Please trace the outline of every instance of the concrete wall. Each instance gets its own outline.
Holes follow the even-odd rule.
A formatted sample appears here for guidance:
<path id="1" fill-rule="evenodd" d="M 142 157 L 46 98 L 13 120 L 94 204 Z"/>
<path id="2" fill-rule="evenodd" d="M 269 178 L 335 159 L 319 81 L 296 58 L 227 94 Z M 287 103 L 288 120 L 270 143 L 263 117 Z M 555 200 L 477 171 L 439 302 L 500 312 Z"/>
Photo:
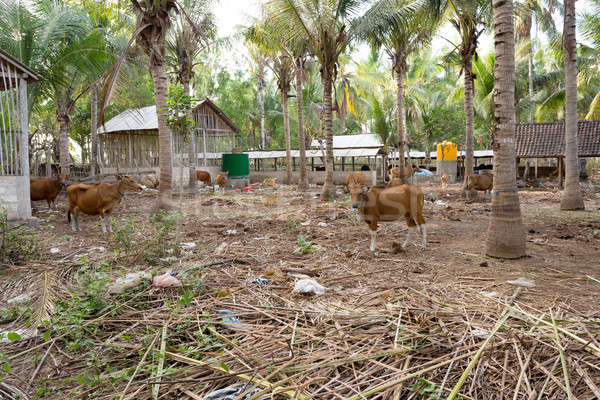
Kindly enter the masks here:
<path id="1" fill-rule="evenodd" d="M 441 175 L 446 174 L 450 177 L 451 177 L 452 181 L 456 180 L 457 172 L 457 161 L 437 161 L 436 164 L 437 167 L 436 174 L 441 177 Z"/>
<path id="2" fill-rule="evenodd" d="M 253 183 L 261 182 L 267 178 L 276 178 L 276 182 L 280 184 L 284 184 L 287 177 L 286 171 L 250 171 L 250 182 Z M 307 171 L 307 177 L 310 184 L 317 184 L 321 185 L 325 183 L 326 171 Z M 352 171 L 334 171 L 333 176 L 333 181 L 335 185 L 345 185 L 347 176 Z M 376 184 L 376 171 L 361 171 L 365 176 L 367 185 L 371 186 Z M 292 172 L 292 184 L 297 184 L 299 179 L 299 171 Z"/>
<path id="3" fill-rule="evenodd" d="M 31 207 L 29 187 L 29 176 L 0 176 L 0 207 L 6 208 L 9 221 L 30 219 L 32 215 L 31 211 Z"/>

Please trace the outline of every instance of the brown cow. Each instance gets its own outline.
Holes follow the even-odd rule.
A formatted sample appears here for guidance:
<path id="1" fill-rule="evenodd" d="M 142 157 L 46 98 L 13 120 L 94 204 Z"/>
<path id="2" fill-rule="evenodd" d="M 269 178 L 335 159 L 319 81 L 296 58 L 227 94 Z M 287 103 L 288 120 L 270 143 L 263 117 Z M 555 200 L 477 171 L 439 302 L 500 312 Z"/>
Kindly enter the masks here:
<path id="1" fill-rule="evenodd" d="M 227 180 L 228 172 L 226 171 L 224 172 L 219 172 L 219 173 L 215 179 L 215 184 L 219 186 L 219 190 L 223 193 L 224 193 L 226 185 L 227 185 Z"/>
<path id="2" fill-rule="evenodd" d="M 405 184 L 409 184 L 411 178 L 415 172 L 419 171 L 419 167 L 405 166 L 401 166 L 389 169 L 389 174 L 390 184 L 392 181 L 395 183 L 388 186 L 395 186 Z"/>
<path id="3" fill-rule="evenodd" d="M 370 251 L 376 252 L 376 240 L 378 223 L 383 222 L 394 221 L 404 217 L 409 228 L 407 238 L 402 246 L 403 250 L 409 243 L 412 231 L 416 225 L 422 236 L 422 244 L 425 249 L 427 245 L 427 235 L 424 216 L 423 215 L 424 195 L 419 187 L 411 185 L 404 185 L 385 188 L 381 187 L 372 187 L 369 191 L 361 193 L 359 197 L 360 201 L 353 204 L 353 208 L 359 208 L 361 214 L 368 225 L 371 233 L 371 240 Z"/>
<path id="4" fill-rule="evenodd" d="M 469 198 L 469 192 L 474 189 L 478 191 L 483 191 L 488 193 L 491 201 L 491 191 L 493 187 L 493 175 L 489 173 L 482 173 L 478 174 L 472 174 L 468 177 L 467 184 L 467 198 Z"/>
<path id="5" fill-rule="evenodd" d="M 103 182 L 91 185 L 83 184 L 76 184 L 70 185 L 67 189 L 67 194 L 69 201 L 68 221 L 72 223 L 72 231 L 81 231 L 78 218 L 80 211 L 89 215 L 99 215 L 101 221 L 103 232 L 107 232 L 104 216 L 106 214 L 110 215 L 113 209 L 120 201 L 125 190 L 144 190 L 141 186 L 128 176 L 124 176 L 116 175 L 117 183 L 111 184 Z M 108 230 L 112 233 L 112 227 L 109 220 Z M 73 220 L 71 220 L 71 214 L 73 214 Z"/>
<path id="6" fill-rule="evenodd" d="M 48 204 L 49 209 L 56 208 L 55 200 L 64 185 L 66 181 L 66 174 L 59 174 L 57 179 L 45 178 L 40 178 L 38 179 L 34 178 L 30 180 L 30 197 L 32 201 L 46 200 Z"/>
<path id="7" fill-rule="evenodd" d="M 441 177 L 441 179 L 442 187 L 445 188 L 448 186 L 449 178 L 450 177 L 446 174 L 443 174 Z"/>
<path id="8" fill-rule="evenodd" d="M 365 183 L 365 177 L 363 173 L 359 171 L 355 171 L 350 173 L 347 177 L 346 182 L 346 187 L 351 196 L 352 202 L 353 204 L 359 201 L 359 196 Z M 354 207 L 353 205 L 353 209 L 357 209 Z"/>
<path id="9" fill-rule="evenodd" d="M 196 170 L 196 176 L 197 180 L 202 182 L 206 185 L 208 186 L 211 185 L 211 176 L 209 172 L 205 171 L 198 170 L 197 172 Z"/>

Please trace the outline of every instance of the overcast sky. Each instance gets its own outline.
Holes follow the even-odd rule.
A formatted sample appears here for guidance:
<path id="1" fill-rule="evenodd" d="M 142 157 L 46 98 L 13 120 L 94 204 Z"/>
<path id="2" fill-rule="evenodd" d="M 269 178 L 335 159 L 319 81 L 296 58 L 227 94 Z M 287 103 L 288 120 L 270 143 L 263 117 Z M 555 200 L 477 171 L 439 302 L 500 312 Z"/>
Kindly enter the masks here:
<path id="1" fill-rule="evenodd" d="M 236 27 L 250 24 L 253 18 L 259 16 L 260 6 L 265 0 L 217 0 L 217 4 L 215 8 L 215 13 L 219 37 L 226 37 L 236 33 Z M 451 26 L 444 26 L 432 40 L 432 47 L 435 52 L 439 52 L 444 48 L 449 46 L 447 39 L 457 43 L 459 37 Z M 239 57 L 247 54 L 244 45 L 238 41 L 234 43 L 234 48 L 232 51 L 237 53 L 230 58 L 229 69 L 245 69 L 247 68 L 239 63 Z M 489 53 L 493 48 L 493 41 L 491 35 L 488 34 L 481 38 L 479 46 L 480 52 L 483 54 Z M 589 6 L 588 0 L 578 0 L 576 4 L 578 14 L 585 11 Z M 368 57 L 368 50 L 366 46 L 361 46 L 358 51 L 357 58 L 362 59 Z M 562 28 L 562 21 L 556 20 L 557 27 L 561 32 Z M 581 35 L 578 35 L 578 40 L 581 40 Z"/>

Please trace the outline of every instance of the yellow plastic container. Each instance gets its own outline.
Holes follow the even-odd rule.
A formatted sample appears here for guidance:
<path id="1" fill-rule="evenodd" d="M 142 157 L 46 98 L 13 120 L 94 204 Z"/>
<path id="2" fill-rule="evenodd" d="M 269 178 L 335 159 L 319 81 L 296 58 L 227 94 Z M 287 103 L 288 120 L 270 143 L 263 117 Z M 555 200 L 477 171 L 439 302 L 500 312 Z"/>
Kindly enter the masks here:
<path id="1" fill-rule="evenodd" d="M 437 161 L 457 161 L 457 145 L 449 141 L 445 141 L 437 145 Z"/>

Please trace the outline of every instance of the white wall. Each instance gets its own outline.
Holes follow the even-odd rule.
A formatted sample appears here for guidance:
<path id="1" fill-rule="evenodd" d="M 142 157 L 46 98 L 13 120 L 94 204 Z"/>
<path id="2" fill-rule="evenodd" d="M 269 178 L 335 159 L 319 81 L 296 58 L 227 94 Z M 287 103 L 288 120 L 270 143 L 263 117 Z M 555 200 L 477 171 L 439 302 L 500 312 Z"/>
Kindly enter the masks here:
<path id="1" fill-rule="evenodd" d="M 250 171 L 250 179 L 251 183 L 261 182 L 267 178 L 276 178 L 276 182 L 279 184 L 285 184 L 287 177 L 287 171 Z M 326 171 L 307 171 L 307 177 L 310 184 L 324 184 L 326 175 Z M 347 176 L 352 171 L 334 171 L 333 176 L 333 183 L 336 185 L 345 185 Z M 360 171 L 365 175 L 366 181 L 366 185 L 371 186 L 376 184 L 376 171 Z M 297 184 L 299 179 L 299 171 L 292 172 L 292 184 Z"/>
<path id="2" fill-rule="evenodd" d="M 19 220 L 23 220 L 31 218 L 31 205 L 29 189 L 29 176 L 0 176 L 0 207 L 6 208 L 9 221 Z"/>

